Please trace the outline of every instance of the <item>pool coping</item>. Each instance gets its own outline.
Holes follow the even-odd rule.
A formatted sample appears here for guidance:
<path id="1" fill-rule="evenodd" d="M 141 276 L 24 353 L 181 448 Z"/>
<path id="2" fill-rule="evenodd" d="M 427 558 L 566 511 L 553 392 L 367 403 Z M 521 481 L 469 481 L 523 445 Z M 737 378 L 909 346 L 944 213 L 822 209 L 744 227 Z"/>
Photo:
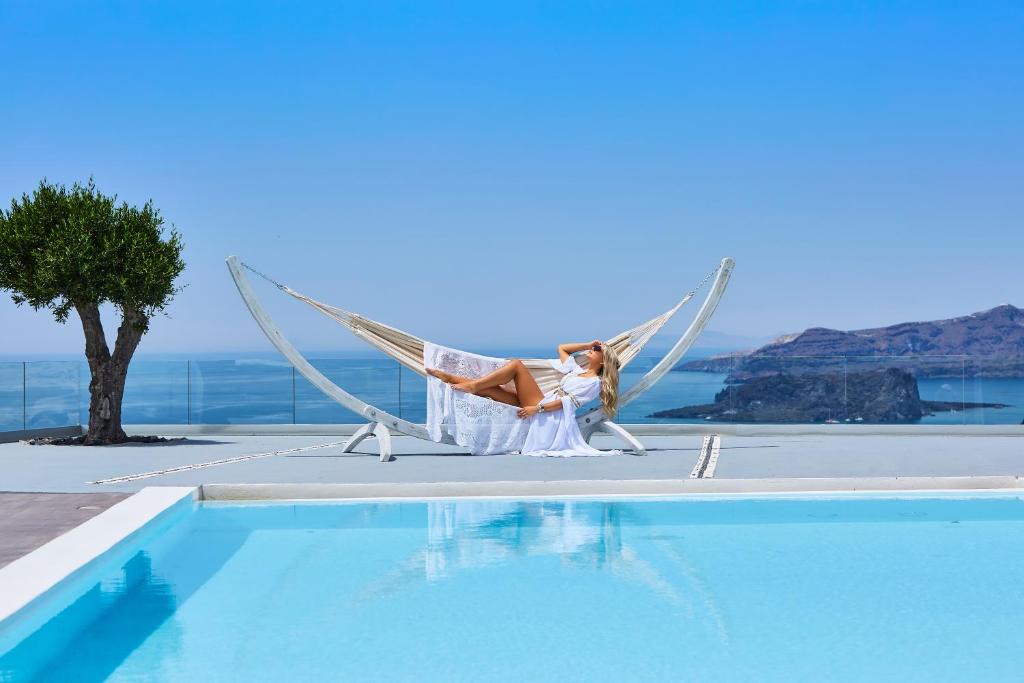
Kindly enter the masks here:
<path id="1" fill-rule="evenodd" d="M 65 580 L 82 570 L 130 536 L 182 501 L 199 499 L 199 487 L 147 487 L 51 541 L 0 569 L 0 629 L 11 618 Z"/>
<path id="2" fill-rule="evenodd" d="M 220 501 L 299 500 L 355 499 L 495 497 L 623 496 L 721 495 L 725 494 L 764 495 L 795 493 L 813 494 L 881 492 L 964 491 L 971 492 L 1024 490 L 1024 478 L 1011 475 L 992 476 L 827 478 L 603 480 L 475 481 L 387 483 L 304 483 L 244 484 L 207 484 L 200 487 L 202 500 Z"/>

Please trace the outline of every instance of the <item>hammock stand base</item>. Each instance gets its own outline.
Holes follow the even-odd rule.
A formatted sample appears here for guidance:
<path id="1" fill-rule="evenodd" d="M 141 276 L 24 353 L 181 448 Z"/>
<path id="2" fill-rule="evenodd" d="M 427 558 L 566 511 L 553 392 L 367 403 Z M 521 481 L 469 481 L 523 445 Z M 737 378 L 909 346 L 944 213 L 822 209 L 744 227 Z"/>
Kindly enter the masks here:
<path id="1" fill-rule="evenodd" d="M 626 442 L 635 456 L 647 456 L 647 450 L 638 439 L 622 426 L 606 418 L 599 421 L 595 427 L 586 432 L 581 431 L 586 441 L 589 443 L 594 433 L 599 430 L 617 436 Z"/>
<path id="2" fill-rule="evenodd" d="M 229 256 L 225 262 L 242 298 L 256 322 L 272 344 L 303 376 L 326 395 L 344 407 L 362 416 L 369 422 L 357 430 L 343 447 L 343 452 L 351 452 L 365 439 L 375 437 L 378 443 L 380 463 L 392 460 L 392 432 L 432 441 L 424 426 L 409 422 L 380 409 L 347 392 L 316 369 L 287 339 L 262 305 L 244 271 L 245 265 L 234 256 Z M 735 264 L 731 258 L 724 258 L 714 272 L 714 281 L 693 320 L 672 348 L 632 387 L 620 397 L 619 406 L 624 406 L 646 391 L 671 370 L 691 347 L 709 322 L 727 286 Z M 636 456 L 646 455 L 646 449 L 637 438 L 620 425 L 613 422 L 599 406 L 576 417 L 583 439 L 589 442 L 597 430 L 619 437 L 626 443 Z M 264 276 L 282 291 L 295 295 L 294 291 Z"/>
<path id="3" fill-rule="evenodd" d="M 393 459 L 392 452 L 391 431 L 384 425 L 377 422 L 370 422 L 360 427 L 343 446 L 343 453 L 352 452 L 359 444 L 365 440 L 376 437 L 378 442 L 379 462 L 388 462 Z M 621 438 L 629 447 L 634 456 L 643 456 L 648 455 L 646 449 L 640 441 L 623 427 L 609 420 L 603 419 L 585 437 L 588 443 L 596 431 L 603 431 Z"/>
<path id="4" fill-rule="evenodd" d="M 360 427 L 345 444 L 342 451 L 344 453 L 352 452 L 362 441 L 369 438 L 376 437 L 378 441 L 379 458 L 380 462 L 387 462 L 392 460 L 392 451 L 391 432 L 386 426 L 378 422 L 371 422 Z"/>

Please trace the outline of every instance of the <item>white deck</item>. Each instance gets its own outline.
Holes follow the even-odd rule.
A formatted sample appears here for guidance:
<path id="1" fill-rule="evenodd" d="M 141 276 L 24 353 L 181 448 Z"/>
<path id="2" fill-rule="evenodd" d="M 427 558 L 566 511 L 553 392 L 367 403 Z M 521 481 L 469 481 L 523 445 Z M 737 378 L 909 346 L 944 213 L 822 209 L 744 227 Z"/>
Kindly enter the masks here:
<path id="1" fill-rule="evenodd" d="M 355 453 L 343 454 L 341 446 L 299 451 L 97 486 L 92 481 L 203 463 L 210 461 L 345 441 L 346 436 L 313 435 L 267 436 L 204 435 L 164 444 L 91 447 L 30 446 L 22 443 L 0 444 L 0 491 L 67 492 L 133 491 L 149 486 L 193 486 L 202 484 L 487 482 L 520 481 L 686 480 L 698 456 L 702 435 L 642 436 L 650 452 L 646 457 L 620 456 L 563 459 L 520 456 L 469 456 L 459 449 L 405 437 L 394 438 L 395 461 L 378 463 L 375 442 L 363 442 Z M 741 436 L 724 434 L 714 479 L 1024 476 L 1024 440 L 1017 436 L 953 435 L 787 435 Z M 593 444 L 602 449 L 619 445 L 610 437 L 596 436 Z"/>

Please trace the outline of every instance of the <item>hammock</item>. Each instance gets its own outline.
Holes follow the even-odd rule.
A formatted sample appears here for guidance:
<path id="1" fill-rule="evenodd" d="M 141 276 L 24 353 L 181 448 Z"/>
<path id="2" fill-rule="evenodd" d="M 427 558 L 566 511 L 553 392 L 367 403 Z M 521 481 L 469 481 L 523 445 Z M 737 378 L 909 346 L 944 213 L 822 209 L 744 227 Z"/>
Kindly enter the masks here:
<path id="1" fill-rule="evenodd" d="M 425 376 L 424 361 L 424 340 L 409 333 L 350 311 L 319 301 L 273 279 L 248 265 L 243 263 L 243 267 L 269 282 L 283 292 L 308 305 L 348 329 L 356 336 L 416 373 Z M 681 308 L 693 298 L 698 290 L 719 271 L 721 265 L 712 271 L 695 287 L 670 309 L 659 315 L 630 329 L 621 332 L 605 342 L 615 350 L 620 360 L 620 370 L 636 358 L 647 343 Z M 552 368 L 546 359 L 522 359 L 543 392 L 549 391 L 558 385 L 563 374 Z M 577 360 L 580 365 L 586 367 L 586 356 L 580 356 Z"/>
<path id="2" fill-rule="evenodd" d="M 424 360 L 425 340 L 399 329 L 305 295 L 230 256 L 226 260 L 231 275 L 244 301 L 258 324 L 271 342 L 307 380 L 337 402 L 367 419 L 368 423 L 357 430 L 343 450 L 349 452 L 366 437 L 377 436 L 380 442 L 380 458 L 383 463 L 391 459 L 390 435 L 392 430 L 423 439 L 432 439 L 424 426 L 408 422 L 354 396 L 333 382 L 313 366 L 287 339 L 263 307 L 244 273 L 248 270 L 271 283 L 279 290 L 306 304 L 350 330 L 353 334 L 417 374 L 425 375 Z M 726 258 L 695 287 L 670 309 L 605 341 L 618 353 L 621 368 L 633 361 L 650 340 L 710 279 L 714 281 L 700 308 L 685 331 L 668 353 L 631 387 L 620 396 L 619 407 L 624 406 L 648 389 L 670 370 L 693 344 L 712 316 L 726 288 L 734 266 L 732 259 Z M 599 406 L 576 416 L 582 434 L 587 440 L 598 429 L 612 433 L 627 441 L 638 456 L 646 453 L 642 444 L 622 427 L 613 423 Z M 544 359 L 522 359 L 544 392 L 555 387 L 562 376 Z M 587 360 L 582 356 L 578 362 L 584 366 Z"/>

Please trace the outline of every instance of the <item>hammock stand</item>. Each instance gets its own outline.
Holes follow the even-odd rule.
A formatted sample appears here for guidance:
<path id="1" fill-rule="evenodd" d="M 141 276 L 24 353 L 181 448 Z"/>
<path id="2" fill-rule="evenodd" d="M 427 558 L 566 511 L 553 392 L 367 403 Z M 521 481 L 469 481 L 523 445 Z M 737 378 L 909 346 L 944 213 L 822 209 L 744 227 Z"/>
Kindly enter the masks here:
<path id="1" fill-rule="evenodd" d="M 245 268 L 266 279 L 282 291 L 310 305 L 351 330 L 355 335 L 384 352 L 418 374 L 425 375 L 422 365 L 422 340 L 402 331 L 308 297 L 272 279 L 238 260 L 234 255 L 226 259 L 227 266 L 243 300 L 259 326 L 278 351 L 312 384 L 341 405 L 365 418 L 368 422 L 357 430 L 345 445 L 342 452 L 350 452 L 363 440 L 372 436 L 378 439 L 380 462 L 390 461 L 392 452 L 391 435 L 392 431 L 431 441 L 425 426 L 406 421 L 361 400 L 334 383 L 313 366 L 289 341 L 261 304 L 245 273 Z M 691 347 L 708 323 L 725 291 L 735 264 L 731 258 L 725 258 L 707 277 L 670 310 L 606 341 L 617 349 L 623 366 L 636 357 L 643 345 L 713 276 L 714 280 L 696 316 L 671 349 L 633 386 L 620 396 L 619 407 L 624 406 L 646 391 L 670 371 Z M 646 450 L 639 440 L 608 417 L 600 406 L 576 417 L 582 435 L 588 442 L 596 431 L 614 434 L 629 444 L 635 455 L 646 455 Z M 557 382 L 557 375 L 544 360 L 523 360 L 544 391 Z M 414 361 L 417 342 L 420 350 L 420 362 Z"/>

